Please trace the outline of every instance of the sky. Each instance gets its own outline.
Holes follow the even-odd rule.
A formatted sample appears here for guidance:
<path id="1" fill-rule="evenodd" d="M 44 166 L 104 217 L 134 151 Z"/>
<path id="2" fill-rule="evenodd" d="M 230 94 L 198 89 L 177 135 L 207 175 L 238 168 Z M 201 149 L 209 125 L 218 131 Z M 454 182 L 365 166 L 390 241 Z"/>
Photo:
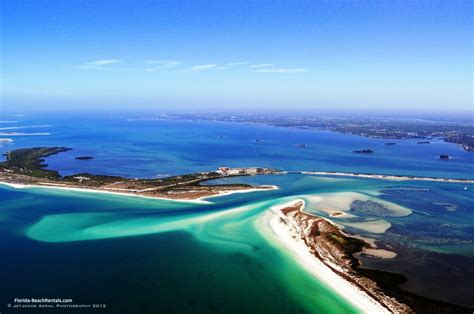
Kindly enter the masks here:
<path id="1" fill-rule="evenodd" d="M 47 110 L 60 110 L 219 109 L 303 109 L 457 111 L 472 110 L 473 87 L 472 80 L 472 1 L 449 0 L 304 1 L 300 0 L 282 1 L 234 1 L 230 0 L 210 1 L 168 1 L 2 0 L 1 4 L 0 109 Z"/>

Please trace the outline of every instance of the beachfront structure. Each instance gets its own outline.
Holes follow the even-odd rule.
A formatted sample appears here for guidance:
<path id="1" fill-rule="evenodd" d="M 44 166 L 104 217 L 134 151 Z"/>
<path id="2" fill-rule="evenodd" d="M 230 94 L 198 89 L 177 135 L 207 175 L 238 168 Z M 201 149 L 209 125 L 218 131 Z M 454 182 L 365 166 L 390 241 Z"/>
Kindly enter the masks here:
<path id="1" fill-rule="evenodd" d="M 259 168 L 255 167 L 243 168 L 237 168 L 221 167 L 216 170 L 217 174 L 218 173 L 225 176 L 240 175 L 248 175 L 267 174 L 272 173 L 275 171 L 274 170 L 267 168 Z"/>

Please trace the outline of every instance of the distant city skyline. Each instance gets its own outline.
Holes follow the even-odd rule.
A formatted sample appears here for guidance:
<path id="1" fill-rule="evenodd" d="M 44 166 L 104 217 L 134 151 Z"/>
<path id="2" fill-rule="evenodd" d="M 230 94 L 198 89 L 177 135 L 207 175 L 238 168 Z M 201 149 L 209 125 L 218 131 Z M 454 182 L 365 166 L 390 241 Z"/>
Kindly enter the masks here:
<path id="1" fill-rule="evenodd" d="M 4 0 L 1 5 L 1 110 L 132 110 L 242 109 L 355 110 L 472 111 L 472 1 L 371 1 L 359 2 L 337 1 L 37 1 Z"/>

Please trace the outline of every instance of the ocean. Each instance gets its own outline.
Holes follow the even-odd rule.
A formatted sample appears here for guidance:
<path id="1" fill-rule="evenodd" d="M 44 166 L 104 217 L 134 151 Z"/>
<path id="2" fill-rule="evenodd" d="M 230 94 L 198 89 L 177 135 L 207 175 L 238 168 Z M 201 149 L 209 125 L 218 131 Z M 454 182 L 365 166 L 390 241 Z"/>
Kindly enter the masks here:
<path id="1" fill-rule="evenodd" d="M 209 198 L 210 203 L 177 202 L 122 196 L 37 188 L 17 189 L 0 185 L 0 246 L 3 253 L 0 265 L 0 306 L 20 297 L 72 298 L 78 304 L 105 304 L 107 308 L 96 311 L 121 313 L 355 313 L 356 308 L 309 274 L 277 243 L 268 242 L 259 229 L 258 220 L 269 207 L 297 198 L 306 200 L 306 210 L 331 219 L 347 232 L 375 240 L 379 247 L 397 253 L 396 257 L 389 260 L 362 255 L 364 266 L 403 273 L 408 279 L 403 288 L 418 294 L 466 306 L 472 306 L 474 272 L 470 266 L 474 261 L 474 186 L 456 183 L 398 181 L 291 174 L 234 178 L 216 181 L 278 185 L 278 190 L 238 194 Z M 436 139 L 425 145 L 417 144 L 417 140 L 383 140 L 323 131 L 278 128 L 264 125 L 139 118 L 129 115 L 92 116 L 91 115 L 4 116 L 0 127 L 22 127 L 0 131 L 24 133 L 0 135 L 14 140 L 0 147 L 0 153 L 23 147 L 44 146 L 67 146 L 73 150 L 46 158 L 47 168 L 59 170 L 62 175 L 84 172 L 140 178 L 150 178 L 212 170 L 222 166 L 236 167 L 247 166 L 269 167 L 287 171 L 339 171 L 474 179 L 474 154 L 463 151 L 459 146 Z M 349 214 L 343 217 L 332 216 L 327 207 Z M 352 153 L 362 149 L 372 149 L 376 153 L 369 155 Z M 95 159 L 84 161 L 73 157 L 91 155 Z M 441 153 L 452 156 L 451 160 L 439 160 Z M 385 142 L 397 142 L 392 146 L 385 146 Z"/>

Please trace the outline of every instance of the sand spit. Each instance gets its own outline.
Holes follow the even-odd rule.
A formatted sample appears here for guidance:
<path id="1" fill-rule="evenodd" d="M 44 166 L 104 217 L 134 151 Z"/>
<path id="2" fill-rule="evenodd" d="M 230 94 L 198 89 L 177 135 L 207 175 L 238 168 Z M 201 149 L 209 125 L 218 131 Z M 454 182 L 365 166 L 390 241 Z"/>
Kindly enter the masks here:
<path id="1" fill-rule="evenodd" d="M 322 218 L 307 214 L 301 211 L 304 206 L 304 200 L 298 199 L 279 206 L 272 207 L 270 211 L 266 212 L 262 218 L 262 225 L 271 231 L 268 236 L 284 247 L 310 273 L 346 299 L 364 313 L 405 313 L 411 311 L 408 306 L 384 294 L 374 281 L 357 274 L 352 268 L 351 261 L 347 257 L 347 245 L 353 245 L 353 243 L 347 243 L 343 233 L 328 221 Z M 340 243 L 332 241 L 330 237 L 339 238 Z M 363 241 L 352 239 L 359 244 Z"/>
<path id="2" fill-rule="evenodd" d="M 420 177 L 414 176 L 392 175 L 375 174 L 353 173 L 340 172 L 320 171 L 301 171 L 300 173 L 304 174 L 313 175 L 321 175 L 325 176 L 329 175 L 332 176 L 353 177 L 366 178 L 386 180 L 397 181 L 427 181 L 438 182 L 461 183 L 474 183 L 474 180 L 470 179 L 441 178 L 437 177 Z"/>
<path id="3" fill-rule="evenodd" d="M 243 193 L 258 192 L 279 189 L 275 186 L 263 186 L 262 188 L 244 189 L 228 191 L 220 191 L 214 195 L 204 196 L 191 199 L 181 199 L 174 197 L 153 196 L 141 195 L 133 193 L 133 191 L 121 192 L 109 190 L 85 188 L 73 187 L 65 185 L 57 185 L 21 184 L 5 182 L 0 181 L 0 184 L 11 187 L 11 188 L 20 189 L 36 188 L 45 189 L 51 189 L 75 192 L 95 193 L 104 194 L 124 196 L 131 197 L 136 197 L 148 199 L 164 200 L 169 201 L 193 203 L 209 204 L 213 203 L 205 199 L 217 197 L 239 193 Z"/>

